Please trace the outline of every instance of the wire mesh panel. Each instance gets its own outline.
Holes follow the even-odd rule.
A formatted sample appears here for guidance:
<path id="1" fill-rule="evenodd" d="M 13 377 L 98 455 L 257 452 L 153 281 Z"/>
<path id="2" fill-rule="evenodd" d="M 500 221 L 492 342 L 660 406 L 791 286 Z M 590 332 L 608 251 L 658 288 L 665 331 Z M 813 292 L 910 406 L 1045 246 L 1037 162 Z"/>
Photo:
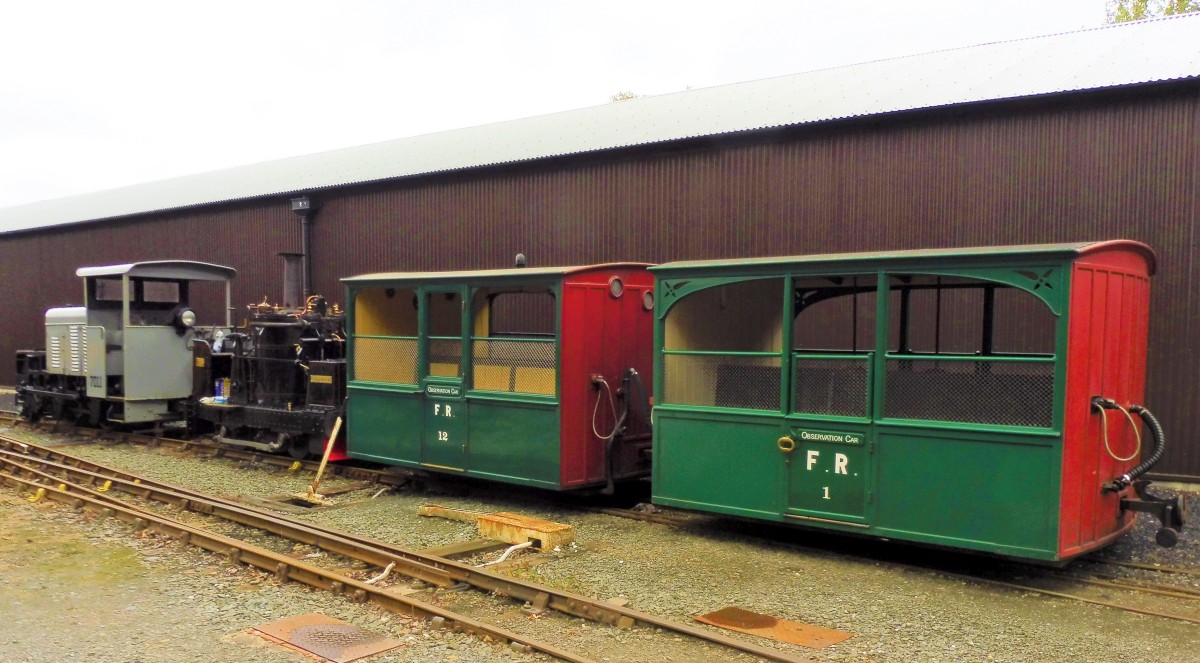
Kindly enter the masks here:
<path id="1" fill-rule="evenodd" d="M 396 338 L 356 337 L 354 341 L 353 372 L 354 379 L 359 380 L 399 384 L 414 385 L 417 381 L 418 340 L 414 338 Z"/>
<path id="2" fill-rule="evenodd" d="M 428 342 L 429 354 L 429 375 L 443 377 L 460 377 L 462 373 L 462 339 L 457 337 L 451 338 L 435 338 L 431 337 Z"/>
<path id="3" fill-rule="evenodd" d="M 556 345 L 554 341 L 519 339 L 475 339 L 472 344 L 472 389 L 553 395 L 556 391 L 557 371 Z"/>
<path id="4" fill-rule="evenodd" d="M 793 412 L 809 414 L 857 417 L 866 417 L 869 389 L 869 356 L 839 358 L 821 357 L 808 357 L 797 353 L 793 358 Z"/>
<path id="5" fill-rule="evenodd" d="M 664 398 L 666 403 L 766 410 L 780 410 L 781 357 L 777 355 L 672 354 L 667 352 L 664 356 Z"/>
<path id="6" fill-rule="evenodd" d="M 884 416 L 898 418 L 1019 426 L 1050 427 L 1053 421 L 1054 376 L 1055 368 L 1054 360 L 1038 361 L 1011 361 L 980 359 L 954 360 L 907 359 L 893 358 L 886 361 L 886 379 L 884 401 Z"/>

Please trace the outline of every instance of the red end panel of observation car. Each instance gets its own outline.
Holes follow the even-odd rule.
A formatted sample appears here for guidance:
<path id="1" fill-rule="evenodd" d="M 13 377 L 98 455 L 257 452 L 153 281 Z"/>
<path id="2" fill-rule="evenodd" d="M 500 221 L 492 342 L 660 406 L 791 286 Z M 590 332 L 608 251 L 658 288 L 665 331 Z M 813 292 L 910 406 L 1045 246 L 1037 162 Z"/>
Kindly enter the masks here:
<path id="1" fill-rule="evenodd" d="M 634 367 L 641 375 L 647 394 L 652 393 L 653 331 L 653 311 L 644 307 L 644 294 L 653 292 L 653 276 L 643 267 L 622 266 L 618 268 L 599 268 L 568 275 L 563 282 L 560 388 L 561 485 L 564 489 L 603 484 L 605 480 L 605 441 L 593 434 L 593 415 L 595 411 L 595 427 L 603 435 L 612 430 L 613 418 L 606 392 L 593 386 L 591 375 L 603 376 L 615 396 L 627 368 Z M 638 455 L 633 445 L 621 445 L 615 453 L 614 476 L 628 475 L 637 469 Z M 614 277 L 621 280 L 621 294 L 614 297 L 611 282 Z"/>
<path id="2" fill-rule="evenodd" d="M 1153 257 L 1143 246 L 1130 243 L 1112 243 L 1097 246 L 1095 252 L 1087 252 L 1073 264 L 1069 317 L 1059 544 L 1059 558 L 1071 557 L 1104 545 L 1133 526 L 1134 514 L 1119 511 L 1120 494 L 1101 491 L 1101 485 L 1134 467 L 1140 460 L 1139 456 L 1120 463 L 1106 450 L 1101 427 L 1105 420 L 1089 406 L 1093 395 L 1111 398 L 1124 407 L 1144 402 L 1149 313 L 1149 277 L 1153 270 Z M 1137 444 L 1130 422 L 1118 411 L 1110 409 L 1107 413 L 1108 441 L 1114 455 L 1125 457 L 1133 454 Z"/>

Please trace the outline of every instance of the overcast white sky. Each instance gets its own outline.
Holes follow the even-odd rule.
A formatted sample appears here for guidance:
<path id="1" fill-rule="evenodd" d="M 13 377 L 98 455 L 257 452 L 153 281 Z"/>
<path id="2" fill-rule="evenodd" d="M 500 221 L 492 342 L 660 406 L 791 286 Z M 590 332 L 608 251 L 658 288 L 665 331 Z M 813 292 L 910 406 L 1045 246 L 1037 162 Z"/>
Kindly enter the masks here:
<path id="1" fill-rule="evenodd" d="M 1104 23 L 1104 0 L 1010 0 L 984 3 L 967 0 L 910 0 L 802 1 L 756 0 L 524 1 L 210 0 L 204 3 L 41 0 L 0 5 L 0 208 L 266 160 L 608 103 L 620 91 L 654 95 L 955 47 L 1095 27 Z"/>

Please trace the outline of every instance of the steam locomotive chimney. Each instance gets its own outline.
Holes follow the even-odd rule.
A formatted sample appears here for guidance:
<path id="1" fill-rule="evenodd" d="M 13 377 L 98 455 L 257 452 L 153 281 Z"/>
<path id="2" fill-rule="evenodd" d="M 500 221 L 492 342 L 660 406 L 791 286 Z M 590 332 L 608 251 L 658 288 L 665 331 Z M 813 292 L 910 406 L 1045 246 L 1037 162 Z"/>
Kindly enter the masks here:
<path id="1" fill-rule="evenodd" d="M 285 259 L 283 285 L 283 297 L 282 306 L 289 308 L 297 308 L 302 305 L 304 296 L 303 283 L 304 254 L 284 252 L 277 254 Z"/>

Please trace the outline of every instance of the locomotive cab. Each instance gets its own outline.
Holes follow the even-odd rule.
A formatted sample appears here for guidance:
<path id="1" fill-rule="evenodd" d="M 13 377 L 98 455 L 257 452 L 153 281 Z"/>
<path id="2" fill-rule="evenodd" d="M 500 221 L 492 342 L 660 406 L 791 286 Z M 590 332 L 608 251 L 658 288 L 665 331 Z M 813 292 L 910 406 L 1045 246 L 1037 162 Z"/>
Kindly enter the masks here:
<path id="1" fill-rule="evenodd" d="M 192 302 L 198 282 L 224 285 L 225 327 L 229 326 L 230 281 L 237 274 L 233 268 L 193 261 L 152 261 L 108 266 L 79 268 L 76 273 L 84 282 L 84 306 L 48 309 L 45 316 L 46 349 L 42 353 L 25 351 L 19 355 L 18 401 L 27 420 L 50 414 L 56 419 L 85 420 L 93 425 L 110 423 L 133 424 L 159 422 L 180 418 L 184 413 L 179 403 L 191 395 L 190 347 L 195 339 L 212 335 L 217 327 L 197 327 L 198 316 Z"/>

